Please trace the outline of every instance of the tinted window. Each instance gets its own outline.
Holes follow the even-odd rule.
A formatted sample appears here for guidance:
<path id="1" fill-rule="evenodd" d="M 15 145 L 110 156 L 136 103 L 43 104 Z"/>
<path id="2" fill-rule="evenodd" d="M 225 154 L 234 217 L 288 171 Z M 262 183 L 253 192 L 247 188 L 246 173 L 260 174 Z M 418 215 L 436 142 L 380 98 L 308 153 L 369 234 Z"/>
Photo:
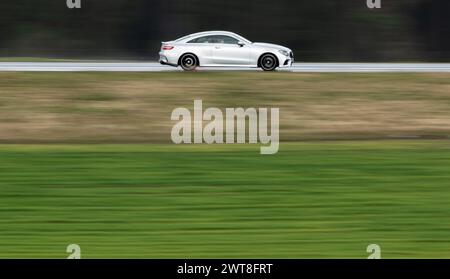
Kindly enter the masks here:
<path id="1" fill-rule="evenodd" d="M 238 42 L 238 40 L 232 37 L 223 35 L 213 35 L 209 36 L 206 36 L 197 38 L 190 41 L 187 43 L 206 43 L 225 44 L 237 44 Z"/>
<path id="2" fill-rule="evenodd" d="M 222 36 L 217 36 L 218 43 L 225 44 L 237 44 L 238 42 L 238 40 L 232 37 L 228 36 L 220 35 Z"/>
<path id="3" fill-rule="evenodd" d="M 214 43 L 214 36 L 203 36 L 205 37 L 200 37 L 192 40 L 187 43 Z"/>

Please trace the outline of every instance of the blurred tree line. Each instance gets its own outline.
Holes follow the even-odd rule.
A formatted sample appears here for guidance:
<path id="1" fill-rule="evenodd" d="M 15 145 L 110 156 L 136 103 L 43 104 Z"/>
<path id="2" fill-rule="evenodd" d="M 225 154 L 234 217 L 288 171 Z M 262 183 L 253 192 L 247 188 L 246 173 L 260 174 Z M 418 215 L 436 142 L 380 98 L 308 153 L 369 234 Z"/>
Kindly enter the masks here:
<path id="1" fill-rule="evenodd" d="M 236 32 L 252 40 L 283 44 L 293 49 L 298 60 L 303 61 L 450 61 L 450 0 L 382 0 L 382 9 L 367 9 L 366 0 L 180 0 L 82 0 L 82 9 L 67 9 L 66 0 L 3 0 L 0 6 L 0 56 L 38 56 L 66 58 L 156 59 L 161 41 L 170 40 L 194 32 L 209 30 L 226 30 Z"/>

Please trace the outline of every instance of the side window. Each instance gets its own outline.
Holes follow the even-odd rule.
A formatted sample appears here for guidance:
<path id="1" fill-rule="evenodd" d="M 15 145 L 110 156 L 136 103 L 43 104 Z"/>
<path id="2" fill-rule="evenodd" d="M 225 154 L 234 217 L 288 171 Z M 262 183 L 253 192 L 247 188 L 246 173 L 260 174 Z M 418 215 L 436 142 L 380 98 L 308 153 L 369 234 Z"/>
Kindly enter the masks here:
<path id="1" fill-rule="evenodd" d="M 197 38 L 192 40 L 191 40 L 186 43 L 197 43 L 197 42 L 199 38 Z"/>
<path id="2" fill-rule="evenodd" d="M 218 37 L 217 40 L 218 38 L 218 43 L 225 44 L 237 44 L 238 42 L 238 40 L 232 37 L 228 36 L 220 35 L 221 36 L 216 36 Z"/>
<path id="3" fill-rule="evenodd" d="M 203 36 L 205 37 L 200 37 L 187 42 L 188 43 L 214 43 L 214 37 L 216 36 Z"/>

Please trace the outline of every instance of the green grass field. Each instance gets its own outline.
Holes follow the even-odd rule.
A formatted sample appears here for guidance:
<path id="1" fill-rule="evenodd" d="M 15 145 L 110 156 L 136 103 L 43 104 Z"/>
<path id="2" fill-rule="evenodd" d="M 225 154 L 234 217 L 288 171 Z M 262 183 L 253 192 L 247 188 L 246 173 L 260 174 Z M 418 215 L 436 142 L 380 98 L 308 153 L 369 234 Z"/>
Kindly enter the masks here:
<path id="1" fill-rule="evenodd" d="M 0 258 L 66 258 L 65 248 L 68 244 L 75 243 L 81 245 L 83 258 L 367 258 L 366 248 L 368 244 L 375 243 L 381 246 L 383 258 L 450 258 L 450 141 L 361 141 L 360 142 L 282 143 L 280 153 L 274 156 L 261 156 L 258 145 L 200 146 L 148 145 L 0 145 Z"/>
<path id="2" fill-rule="evenodd" d="M 238 72 L 196 72 L 192 73 L 0 73 L 0 213 L 0 258 L 66 258 L 66 246 L 73 243 L 81 245 L 83 258 L 367 258 L 366 247 L 373 243 L 381 246 L 383 258 L 450 258 L 450 140 L 450 74 L 317 74 Z M 169 116 L 178 107 L 192 108 L 195 99 L 202 99 L 205 107 L 231 108 L 236 107 L 280 107 L 281 152 L 273 156 L 262 156 L 258 145 L 222 145 L 178 146 L 171 144 L 170 133 L 174 123 Z M 393 138 L 416 138 L 409 141 L 392 141 Z"/>

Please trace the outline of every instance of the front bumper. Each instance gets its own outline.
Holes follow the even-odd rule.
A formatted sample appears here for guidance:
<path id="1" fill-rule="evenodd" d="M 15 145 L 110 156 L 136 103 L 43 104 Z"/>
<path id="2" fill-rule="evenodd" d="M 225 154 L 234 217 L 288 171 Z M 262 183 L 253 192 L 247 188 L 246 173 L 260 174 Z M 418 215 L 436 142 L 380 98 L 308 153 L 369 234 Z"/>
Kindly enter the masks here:
<path id="1" fill-rule="evenodd" d="M 294 60 L 290 58 L 286 58 L 284 61 L 280 61 L 280 63 L 279 67 L 282 68 L 286 68 L 291 67 L 294 62 Z"/>
<path id="2" fill-rule="evenodd" d="M 294 55 L 291 51 L 289 56 L 284 56 L 282 57 L 284 58 L 280 59 L 280 63 L 279 67 L 282 68 L 291 67 L 294 62 Z"/>

